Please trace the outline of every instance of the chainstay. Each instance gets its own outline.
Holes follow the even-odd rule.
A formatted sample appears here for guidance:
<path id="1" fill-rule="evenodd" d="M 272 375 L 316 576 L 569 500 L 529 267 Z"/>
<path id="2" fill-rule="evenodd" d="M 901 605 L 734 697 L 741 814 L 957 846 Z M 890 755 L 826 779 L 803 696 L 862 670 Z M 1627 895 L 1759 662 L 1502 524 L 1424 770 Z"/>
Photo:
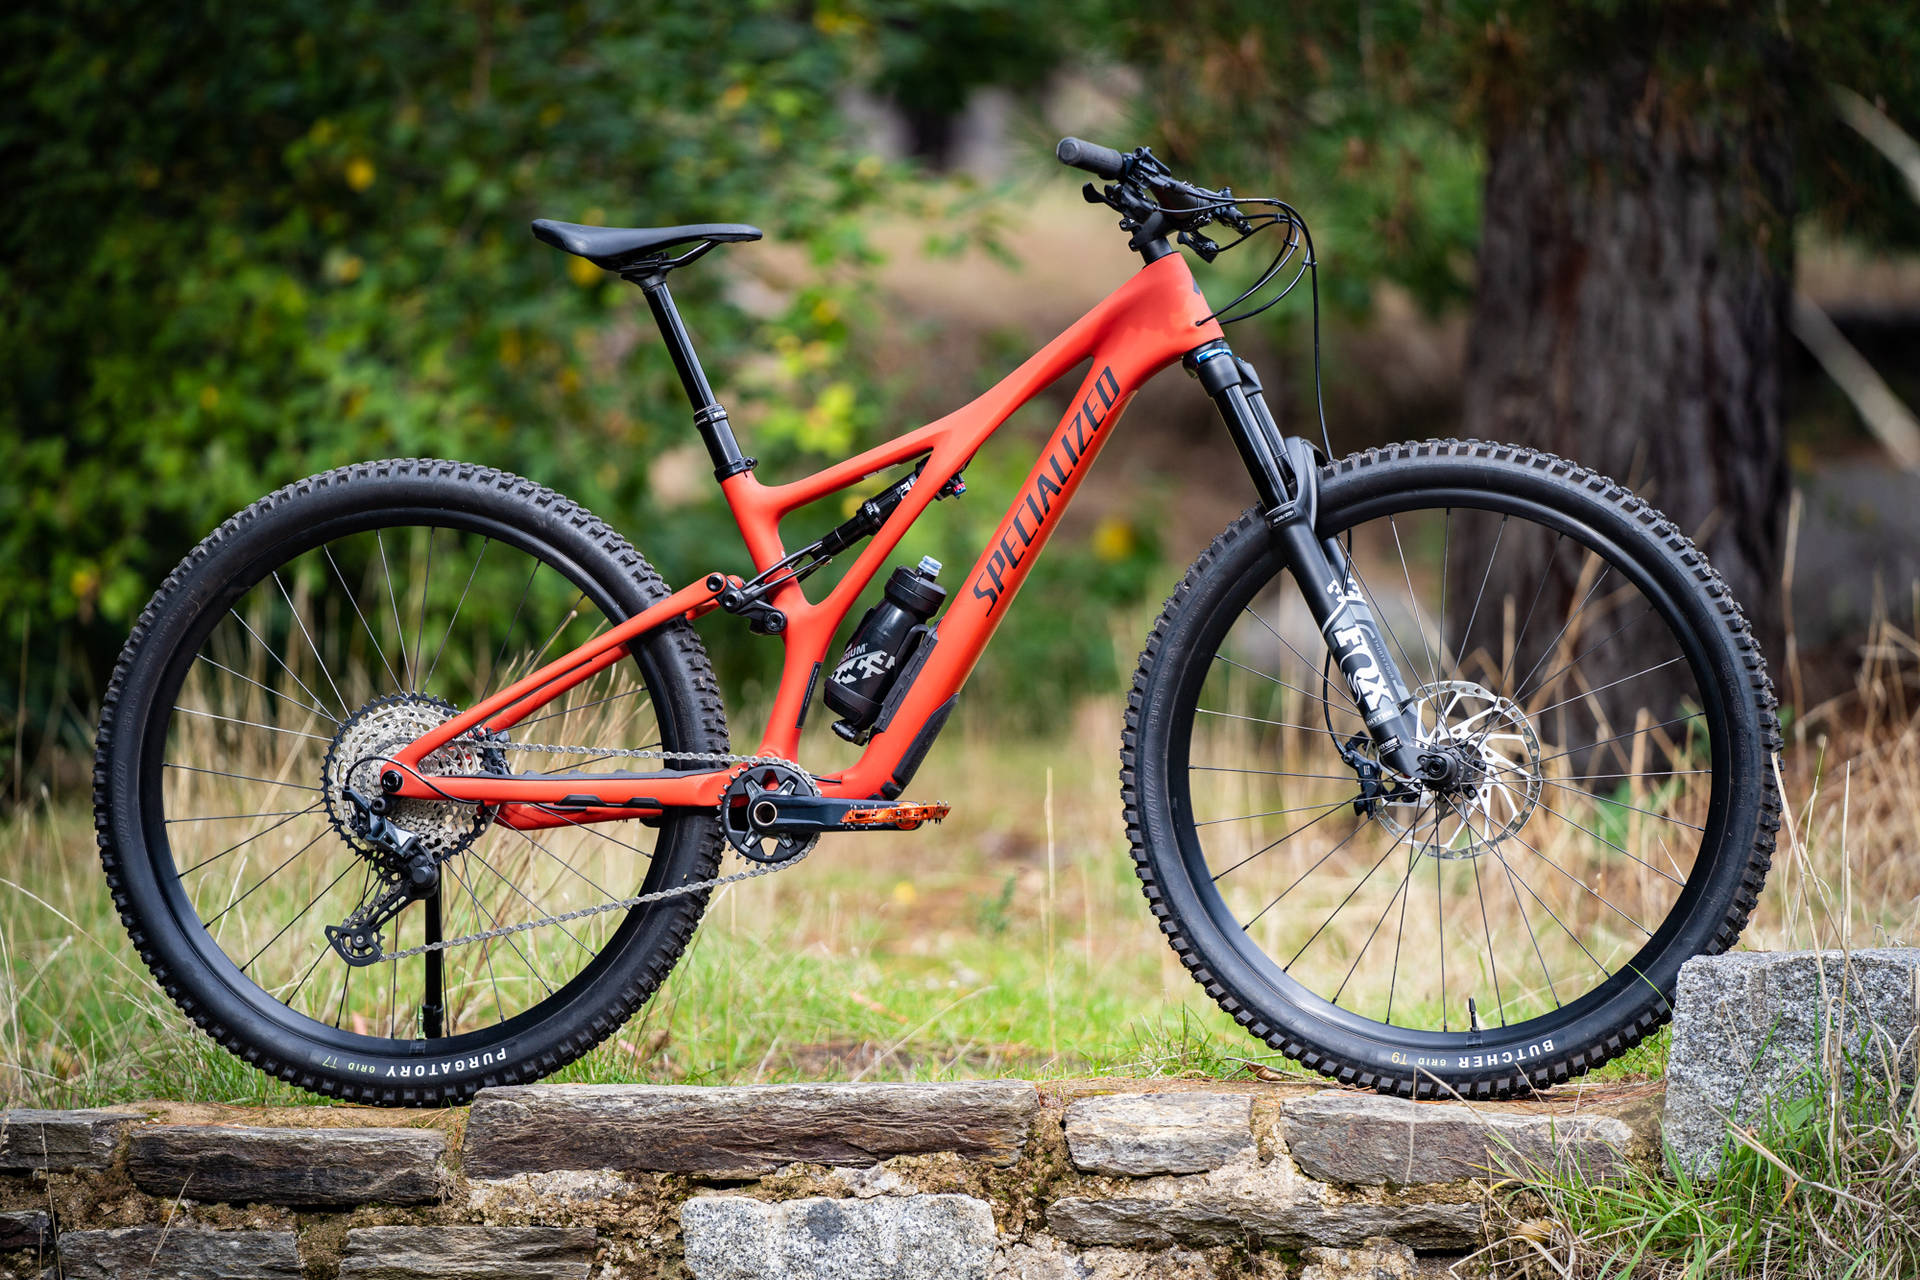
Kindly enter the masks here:
<path id="1" fill-rule="evenodd" d="M 399 960 L 522 933 L 536 929 L 706 891 L 786 870 L 806 860 L 812 849 L 808 849 L 785 861 L 757 866 L 732 874 L 688 883 L 614 901 L 383 954 L 381 960 Z M 640 748 L 601 748 L 507 742 L 503 735 L 486 738 L 488 747 L 537 753 L 590 755 L 599 758 L 626 758 L 676 760 L 722 765 L 751 764 L 778 764 L 804 772 L 796 763 L 777 756 L 747 756 L 713 752 L 693 752 Z"/>

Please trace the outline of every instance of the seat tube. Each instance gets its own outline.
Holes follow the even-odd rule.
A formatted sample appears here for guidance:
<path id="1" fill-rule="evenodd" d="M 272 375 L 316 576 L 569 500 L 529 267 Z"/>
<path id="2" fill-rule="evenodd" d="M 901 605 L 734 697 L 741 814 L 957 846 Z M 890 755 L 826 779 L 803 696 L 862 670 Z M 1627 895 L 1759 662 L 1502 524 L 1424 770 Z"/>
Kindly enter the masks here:
<path id="1" fill-rule="evenodd" d="M 693 410 L 695 425 L 707 448 L 718 479 L 725 480 L 757 465 L 754 459 L 743 457 L 725 410 L 716 399 L 662 275 L 657 274 L 634 280 L 642 289 Z"/>

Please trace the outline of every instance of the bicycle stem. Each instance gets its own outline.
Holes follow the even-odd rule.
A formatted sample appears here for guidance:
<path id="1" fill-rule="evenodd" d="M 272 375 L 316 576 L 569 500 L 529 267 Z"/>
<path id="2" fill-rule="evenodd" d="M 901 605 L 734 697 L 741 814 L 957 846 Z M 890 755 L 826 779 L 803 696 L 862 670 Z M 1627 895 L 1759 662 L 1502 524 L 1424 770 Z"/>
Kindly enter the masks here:
<path id="1" fill-rule="evenodd" d="M 1336 539 L 1318 533 L 1318 461 L 1311 441 L 1281 435 L 1256 374 L 1224 341 L 1216 340 L 1192 350 L 1182 360 L 1214 401 L 1257 490 L 1267 524 L 1281 558 L 1290 571 L 1386 765 L 1409 780 L 1422 777 L 1419 725 L 1407 683 L 1390 653 L 1344 549 Z"/>

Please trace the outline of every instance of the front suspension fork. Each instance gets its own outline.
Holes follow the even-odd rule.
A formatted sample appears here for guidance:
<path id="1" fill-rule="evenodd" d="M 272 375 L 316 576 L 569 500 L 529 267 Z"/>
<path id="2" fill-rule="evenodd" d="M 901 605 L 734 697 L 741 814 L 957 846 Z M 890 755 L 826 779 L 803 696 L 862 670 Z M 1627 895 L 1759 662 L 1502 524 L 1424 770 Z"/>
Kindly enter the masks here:
<path id="1" fill-rule="evenodd" d="M 1256 487 L 1269 530 L 1360 710 L 1383 763 L 1407 780 L 1422 774 L 1418 717 L 1404 678 L 1392 657 L 1347 556 L 1337 540 L 1318 533 L 1318 464 L 1312 444 L 1301 437 L 1282 437 L 1253 369 L 1221 340 L 1194 349 L 1183 361 L 1215 402 Z"/>

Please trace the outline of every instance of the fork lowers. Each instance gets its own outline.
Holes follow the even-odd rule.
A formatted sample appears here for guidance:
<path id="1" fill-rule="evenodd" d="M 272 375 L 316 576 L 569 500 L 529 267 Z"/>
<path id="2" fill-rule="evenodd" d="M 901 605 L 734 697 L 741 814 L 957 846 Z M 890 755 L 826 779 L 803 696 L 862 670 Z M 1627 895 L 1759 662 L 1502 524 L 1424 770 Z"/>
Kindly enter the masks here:
<path id="1" fill-rule="evenodd" d="M 1318 535 L 1318 470 L 1311 445 L 1302 439 L 1282 437 L 1251 367 L 1222 340 L 1199 347 L 1183 360 L 1214 401 L 1261 498 L 1267 526 L 1364 718 L 1381 760 L 1404 779 L 1422 777 L 1417 721 L 1408 712 L 1412 697 L 1338 540 Z"/>

